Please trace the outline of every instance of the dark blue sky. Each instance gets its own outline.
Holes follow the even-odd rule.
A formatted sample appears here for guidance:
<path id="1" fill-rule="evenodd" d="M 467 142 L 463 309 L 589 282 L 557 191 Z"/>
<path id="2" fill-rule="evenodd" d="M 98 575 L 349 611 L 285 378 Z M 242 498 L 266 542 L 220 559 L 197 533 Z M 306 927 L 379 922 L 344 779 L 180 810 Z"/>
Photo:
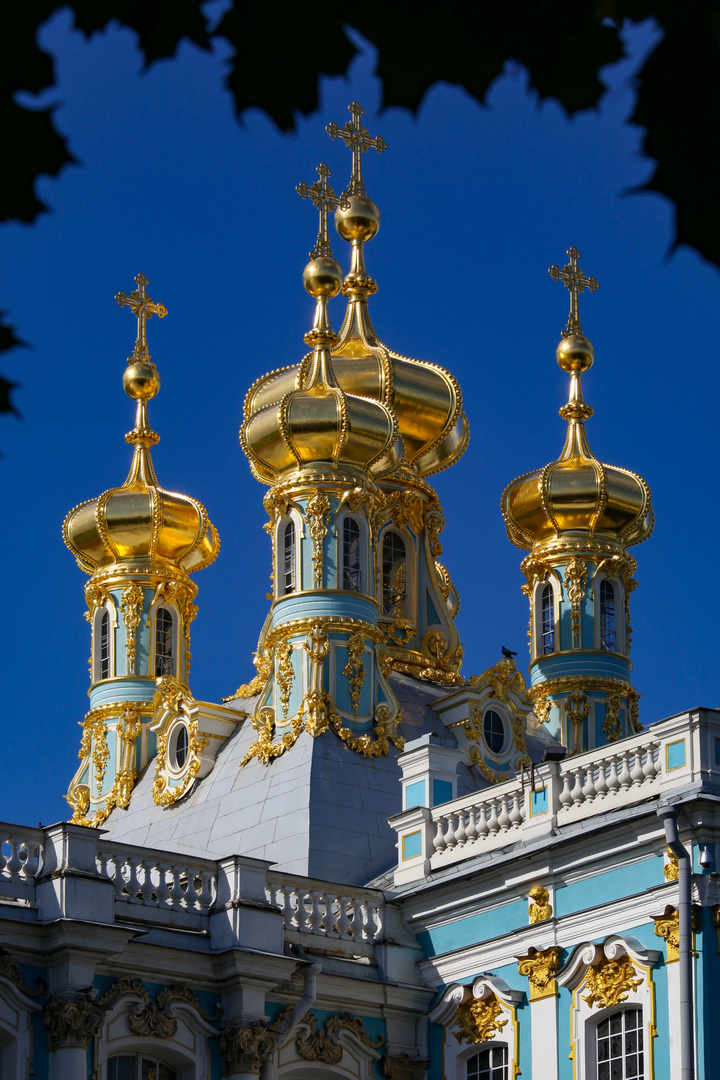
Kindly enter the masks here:
<path id="1" fill-rule="evenodd" d="M 322 80 L 320 110 L 285 136 L 260 112 L 250 111 L 239 125 L 222 82 L 228 51 L 222 42 L 211 55 L 184 44 L 176 57 L 143 73 L 133 34 L 114 26 L 88 40 L 73 30 L 72 14 L 57 12 L 40 37 L 56 59 L 57 87 L 40 101 L 58 101 L 58 122 L 80 164 L 37 186 L 52 210 L 34 225 L 0 227 L 1 299 L 17 331 L 33 348 L 2 356 L 2 371 L 23 385 L 16 399 L 24 420 L 5 419 L 0 427 L 8 561 L 1 646 L 5 672 L 4 743 L 9 766 L 0 796 L 0 819 L 44 823 L 66 816 L 65 792 L 76 767 L 88 683 L 89 627 L 84 619 L 83 576 L 62 544 L 60 525 L 70 507 L 124 480 L 131 454 L 123 436 L 132 426 L 132 404 L 121 389 L 122 368 L 134 341 L 134 321 L 112 298 L 142 270 L 170 315 L 149 327 L 150 348 L 164 382 L 149 414 L 162 439 L 153 456 L 161 484 L 203 500 L 223 540 L 218 562 L 197 575 L 199 614 L 193 626 L 191 687 L 196 697 L 217 701 L 253 674 L 251 658 L 267 607 L 270 565 L 261 487 L 252 477 L 237 439 L 245 391 L 260 373 L 299 359 L 314 310 L 300 279 L 316 230 L 316 215 L 293 189 L 325 159 L 339 190 L 349 177 L 349 153 L 323 131 L 329 119 L 344 123 L 350 101 L 361 100 L 371 134 L 382 133 L 390 149 L 365 157 L 366 182 L 383 215 L 382 230 L 367 250 L 368 268 L 380 284 L 370 312 L 381 338 L 396 351 L 444 364 L 459 378 L 473 436 L 462 462 L 436 480 L 447 518 L 443 559 L 460 590 L 466 674 L 481 672 L 498 658 L 501 643 L 517 649 L 524 664 L 527 622 L 520 553 L 507 540 L 498 506 L 506 482 L 559 456 L 566 428 L 556 412 L 567 399 L 567 382 L 553 355 L 567 315 L 567 292 L 546 273 L 574 243 L 602 288 L 581 298 L 583 326 L 595 345 L 596 365 L 584 380 L 585 399 L 597 410 L 587 430 L 600 459 L 641 472 L 652 488 L 657 520 L 654 535 L 634 552 L 640 586 L 632 597 L 634 679 L 645 723 L 698 704 L 717 705 L 716 455 L 718 271 L 684 248 L 669 256 L 673 209 L 661 197 L 623 194 L 643 183 L 653 168 L 640 154 L 640 132 L 624 123 L 632 108 L 631 61 L 610 68 L 600 108 L 569 121 L 555 103 L 539 105 L 521 68 L 510 64 L 482 108 L 459 89 L 440 85 L 429 93 L 417 118 L 399 109 L 382 113 L 372 50 L 365 49 L 344 79 Z M 656 40 L 646 26 L 627 37 L 636 57 Z M 342 298 L 331 303 L 332 322 L 340 326 Z M 336 255 L 347 266 L 347 246 L 337 237 Z"/>

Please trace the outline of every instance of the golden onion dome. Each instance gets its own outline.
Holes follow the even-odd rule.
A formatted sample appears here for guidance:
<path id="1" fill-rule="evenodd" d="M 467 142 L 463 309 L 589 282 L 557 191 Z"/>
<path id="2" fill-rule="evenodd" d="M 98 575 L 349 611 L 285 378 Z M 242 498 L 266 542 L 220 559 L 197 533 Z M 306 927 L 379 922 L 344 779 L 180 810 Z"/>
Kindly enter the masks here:
<path id="1" fill-rule="evenodd" d="M 328 256 L 312 260 L 303 276 L 305 287 L 317 301 L 315 324 L 304 339 L 315 347 L 295 384 L 279 397 L 255 409 L 248 409 L 240 434 L 242 446 L 258 479 L 273 484 L 285 473 L 315 463 L 352 466 L 377 476 L 394 468 L 397 458 L 392 454 L 397 435 L 392 412 L 378 401 L 348 393 L 338 385 L 329 351 L 339 338 L 330 328 L 327 317 L 327 302 L 339 291 L 342 278 L 340 266 Z"/>
<path id="2" fill-rule="evenodd" d="M 590 448 L 585 429 L 585 421 L 593 415 L 593 409 L 583 401 L 580 376 L 592 366 L 594 353 L 591 343 L 580 332 L 566 336 L 557 348 L 558 364 L 572 377 L 569 401 L 560 411 L 560 416 L 568 422 L 567 437 L 560 457 L 543 468 L 523 475 L 508 485 L 502 495 L 501 506 L 509 538 L 520 548 L 530 549 L 535 545 L 559 539 L 570 534 L 615 541 L 626 548 L 646 540 L 652 531 L 654 520 L 649 487 L 643 478 L 629 470 L 605 464 L 597 459 Z"/>
<path id="3" fill-rule="evenodd" d="M 175 564 L 187 571 L 195 571 L 213 563 L 219 550 L 219 537 L 202 504 L 191 497 L 165 490 L 158 484 L 149 449 L 160 440 L 148 425 L 147 404 L 158 392 L 160 385 L 159 373 L 148 352 L 145 331 L 145 320 L 153 314 L 163 317 L 167 312 L 162 304 L 154 304 L 146 292 L 147 279 L 140 274 L 135 279 L 139 286 L 128 298 L 123 292 L 116 297 L 122 306 L 129 306 L 138 317 L 138 339 L 123 376 L 123 384 L 128 395 L 137 402 L 135 428 L 124 437 L 134 450 L 130 471 L 123 485 L 112 488 L 72 509 L 63 523 L 63 537 L 81 568 L 88 573 L 124 560 L 139 560 Z"/>
<path id="4" fill-rule="evenodd" d="M 379 136 L 372 140 L 360 120 L 364 110 L 355 101 L 349 108 L 353 119 L 342 127 L 332 123 L 326 129 L 333 139 L 341 138 L 353 152 L 353 170 L 346 197 L 338 197 L 335 207 L 335 225 L 341 237 L 352 245 L 352 265 L 341 290 L 349 302 L 339 337 L 332 349 L 332 367 L 338 386 L 346 393 L 379 401 L 393 412 L 400 441 L 396 456 L 398 465 L 420 477 L 426 477 L 450 467 L 463 455 L 469 440 L 469 426 L 462 408 L 462 395 L 456 379 L 444 367 L 404 356 L 389 349 L 378 337 L 368 316 L 368 298 L 377 291 L 377 282 L 367 274 L 364 262 L 364 245 L 378 233 L 381 215 L 377 206 L 366 194 L 361 171 L 362 153 L 372 147 L 382 153 L 388 146 Z M 249 390 L 245 402 L 245 420 L 302 386 L 314 361 L 308 354 L 300 363 L 262 375 Z"/>

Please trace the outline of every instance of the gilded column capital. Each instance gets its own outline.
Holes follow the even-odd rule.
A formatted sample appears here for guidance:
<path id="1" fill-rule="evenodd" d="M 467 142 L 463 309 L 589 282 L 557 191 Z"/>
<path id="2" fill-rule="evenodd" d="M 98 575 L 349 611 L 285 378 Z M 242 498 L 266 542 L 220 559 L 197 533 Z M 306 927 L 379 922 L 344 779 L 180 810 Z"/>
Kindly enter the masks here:
<path id="1" fill-rule="evenodd" d="M 50 1051 L 73 1047 L 87 1050 L 90 1040 L 99 1032 L 104 1019 L 105 1011 L 90 994 L 83 994 L 72 1000 L 62 1000 L 50 997 L 44 1006 L 44 1023 L 48 1033 Z"/>
<path id="2" fill-rule="evenodd" d="M 558 992 L 557 983 L 554 977 L 561 966 L 561 949 L 557 947 L 552 947 L 545 950 L 538 950 L 531 946 L 526 955 L 517 958 L 518 969 L 520 974 L 526 976 L 529 981 L 529 1001 L 539 1000 L 547 997 L 556 996 Z"/>
<path id="3" fill-rule="evenodd" d="M 275 1050 L 280 1036 L 277 1031 L 273 1031 L 266 1021 L 262 1019 L 247 1027 L 226 1027 L 220 1032 L 219 1046 L 223 1062 L 222 1075 L 227 1076 L 249 1073 L 253 1075 L 259 1075 L 264 1063 Z"/>
<path id="4" fill-rule="evenodd" d="M 667 948 L 667 963 L 679 961 L 679 911 L 671 905 L 667 905 L 663 914 L 658 916 L 651 916 L 654 923 L 654 931 L 657 936 L 665 939 Z M 693 904 L 691 920 L 693 935 L 699 926 L 699 908 Z"/>

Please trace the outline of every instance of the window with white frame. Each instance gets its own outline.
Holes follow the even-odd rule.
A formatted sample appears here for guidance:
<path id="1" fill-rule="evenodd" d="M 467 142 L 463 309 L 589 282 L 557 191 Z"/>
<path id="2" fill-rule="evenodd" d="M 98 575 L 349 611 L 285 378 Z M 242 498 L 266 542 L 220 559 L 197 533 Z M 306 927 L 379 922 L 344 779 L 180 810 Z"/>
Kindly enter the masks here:
<path id="1" fill-rule="evenodd" d="M 387 531 L 383 539 L 382 550 L 382 608 L 383 614 L 391 616 L 404 616 L 406 610 L 407 588 L 407 554 L 405 542 L 399 534 L 393 531 Z"/>
<path id="2" fill-rule="evenodd" d="M 104 608 L 100 617 L 99 626 L 99 679 L 106 679 L 110 677 L 110 635 L 111 631 L 110 622 L 110 616 L 107 608 Z"/>
<path id="3" fill-rule="evenodd" d="M 149 1057 L 142 1054 L 122 1054 L 111 1057 L 107 1064 L 107 1080 L 178 1080 L 178 1075 L 175 1070 L 153 1057 Z"/>
<path id="4" fill-rule="evenodd" d="M 549 581 L 542 589 L 540 596 L 540 614 L 541 618 L 540 631 L 540 643 L 542 655 L 554 652 L 556 647 L 556 635 L 554 601 L 554 590 L 552 585 Z"/>
<path id="5" fill-rule="evenodd" d="M 614 587 L 608 579 L 604 578 L 600 584 L 599 594 L 600 604 L 600 650 L 614 651 L 616 647 L 616 608 Z"/>
<path id="6" fill-rule="evenodd" d="M 485 711 L 483 718 L 483 737 L 488 749 L 492 754 L 497 755 L 502 751 L 506 738 L 506 726 L 502 715 L 494 709 L 490 708 Z"/>
<path id="7" fill-rule="evenodd" d="M 293 593 L 297 590 L 296 563 L 296 533 L 294 521 L 290 519 L 285 524 L 281 531 L 280 574 L 280 586 L 279 595 L 283 596 Z"/>
<path id="8" fill-rule="evenodd" d="M 155 677 L 173 675 L 175 666 L 174 649 L 174 622 L 171 610 L 161 605 L 156 611 L 155 618 Z"/>
<path id="9" fill-rule="evenodd" d="M 596 1080 L 644 1080 L 643 1016 L 641 1008 L 624 1008 L 611 1013 L 599 1022 L 596 1029 Z"/>
<path id="10" fill-rule="evenodd" d="M 506 1045 L 500 1044 L 487 1047 L 466 1060 L 466 1080 L 508 1080 L 508 1051 Z"/>
<path id="11" fill-rule="evenodd" d="M 349 591 L 362 592 L 361 551 L 361 535 L 359 523 L 354 517 L 346 516 L 343 521 L 342 550 L 342 588 Z"/>

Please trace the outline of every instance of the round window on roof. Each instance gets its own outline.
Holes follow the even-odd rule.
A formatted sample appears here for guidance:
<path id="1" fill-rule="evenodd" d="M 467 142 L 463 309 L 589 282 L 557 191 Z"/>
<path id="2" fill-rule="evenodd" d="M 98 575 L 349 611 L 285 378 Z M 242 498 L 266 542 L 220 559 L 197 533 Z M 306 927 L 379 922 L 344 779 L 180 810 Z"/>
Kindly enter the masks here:
<path id="1" fill-rule="evenodd" d="M 499 754 L 503 747 L 506 737 L 506 725 L 504 719 L 498 712 L 493 709 L 489 709 L 484 713 L 483 722 L 483 734 L 484 740 L 490 752 L 494 754 Z"/>
<path id="2" fill-rule="evenodd" d="M 169 759 L 171 768 L 178 771 L 182 769 L 187 760 L 189 751 L 189 740 L 188 727 L 183 723 L 176 725 L 171 738 Z"/>

